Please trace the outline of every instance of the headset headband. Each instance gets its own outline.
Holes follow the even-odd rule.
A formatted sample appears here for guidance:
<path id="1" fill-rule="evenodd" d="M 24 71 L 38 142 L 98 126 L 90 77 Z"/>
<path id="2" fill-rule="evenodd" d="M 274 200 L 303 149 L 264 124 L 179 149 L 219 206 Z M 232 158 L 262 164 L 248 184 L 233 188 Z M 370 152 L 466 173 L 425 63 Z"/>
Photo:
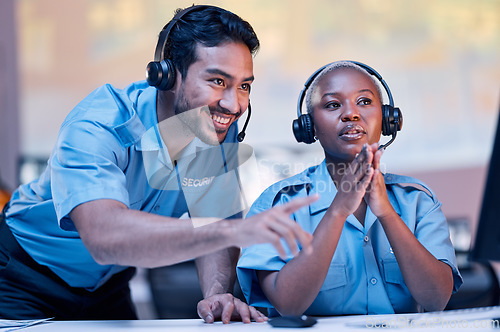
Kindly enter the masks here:
<path id="1" fill-rule="evenodd" d="M 384 88 L 388 96 L 389 104 L 392 108 L 394 106 L 393 97 L 391 92 L 387 84 L 380 74 L 374 69 L 367 65 L 360 62 L 348 60 L 338 61 L 337 62 L 346 62 L 354 64 L 366 70 L 370 74 L 376 77 L 381 84 Z M 302 105 L 307 91 L 310 86 L 316 77 L 326 68 L 336 62 L 332 62 L 322 67 L 317 70 L 307 79 L 301 92 L 300 91 L 297 107 L 297 117 L 301 117 L 299 116 L 302 115 Z"/>
<path id="2" fill-rule="evenodd" d="M 382 135 L 388 136 L 392 136 L 391 140 L 387 143 L 379 146 L 379 149 L 384 149 L 388 146 L 395 140 L 397 133 L 402 127 L 402 114 L 399 108 L 394 107 L 394 103 L 392 94 L 387 84 L 379 73 L 369 66 L 359 62 L 347 60 L 330 63 L 316 70 L 306 81 L 299 95 L 297 106 L 297 119 L 292 122 L 292 130 L 295 137 L 298 142 L 303 142 L 307 144 L 310 144 L 316 141 L 314 130 L 314 124 L 311 115 L 307 113 L 305 114 L 302 113 L 302 106 L 307 91 L 315 78 L 329 66 L 340 62 L 344 62 L 353 64 L 363 69 L 369 74 L 375 76 L 380 83 L 384 88 L 387 94 L 389 100 L 389 104 L 384 104 L 381 99 L 382 123 Z"/>
<path id="3" fill-rule="evenodd" d="M 184 9 L 177 13 L 172 19 L 162 30 L 159 35 L 159 38 L 155 52 L 154 61 L 159 62 L 164 60 L 164 53 L 170 32 L 177 22 L 181 20 L 183 16 L 193 11 L 211 7 L 207 5 L 194 5 Z"/>

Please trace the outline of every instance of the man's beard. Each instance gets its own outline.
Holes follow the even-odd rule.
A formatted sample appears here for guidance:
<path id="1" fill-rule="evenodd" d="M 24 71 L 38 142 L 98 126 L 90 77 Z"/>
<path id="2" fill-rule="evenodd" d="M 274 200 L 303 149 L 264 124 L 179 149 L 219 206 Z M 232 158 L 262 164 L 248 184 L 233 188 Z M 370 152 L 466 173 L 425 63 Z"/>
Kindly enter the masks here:
<path id="1" fill-rule="evenodd" d="M 203 142 L 210 145 L 218 145 L 219 142 L 217 134 L 212 122 L 208 124 L 203 125 L 204 121 L 208 123 L 207 119 L 201 118 L 204 116 L 203 111 L 200 107 L 194 109 L 184 95 L 183 90 L 181 90 L 179 97 L 174 105 L 175 116 L 179 119 L 184 126 L 183 129 L 197 137 Z M 209 113 L 206 115 L 212 121 Z"/>
<path id="2" fill-rule="evenodd" d="M 182 88 L 174 105 L 174 113 L 181 121 L 185 127 L 184 129 L 189 131 L 205 143 L 211 145 L 218 145 L 226 138 L 227 130 L 216 129 L 213 124 L 213 122 L 210 122 L 210 126 L 203 126 L 203 110 L 197 111 L 201 107 L 193 108 L 184 94 L 184 90 Z M 207 105 L 207 116 L 211 119 L 211 113 L 208 111 L 213 111 L 214 113 L 227 114 L 231 114 L 230 112 L 221 107 L 217 104 L 215 107 Z M 220 141 L 217 135 L 224 134 L 223 138 Z M 237 119 L 241 113 L 236 115 Z"/>

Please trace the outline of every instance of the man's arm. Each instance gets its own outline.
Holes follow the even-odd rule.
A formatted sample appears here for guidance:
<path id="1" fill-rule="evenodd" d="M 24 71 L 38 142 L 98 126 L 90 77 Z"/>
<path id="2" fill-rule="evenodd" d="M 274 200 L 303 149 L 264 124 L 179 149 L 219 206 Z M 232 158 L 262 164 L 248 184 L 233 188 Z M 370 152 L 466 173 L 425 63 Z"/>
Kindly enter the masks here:
<path id="1" fill-rule="evenodd" d="M 260 312 L 233 296 L 233 290 L 236 277 L 236 265 L 239 257 L 240 249 L 235 247 L 230 247 L 195 259 L 200 283 L 204 298 L 197 306 L 199 316 L 208 323 L 220 319 L 225 323 L 229 323 L 230 320 L 241 320 L 245 323 L 250 323 L 252 319 L 259 322 L 265 321 L 267 318 Z"/>
<path id="2" fill-rule="evenodd" d="M 195 259 L 200 284 L 204 299 L 216 294 L 233 293 L 233 289 L 236 278 L 236 265 L 240 253 L 240 249 L 236 247 L 231 247 L 207 255 L 201 256 Z"/>
<path id="3" fill-rule="evenodd" d="M 127 266 L 147 267 L 149 268 L 169 265 L 193 258 L 229 246 L 231 242 L 232 227 L 225 221 L 216 222 L 217 227 L 205 227 L 193 228 L 190 220 L 170 218 L 139 211 L 129 209 L 123 204 L 114 200 L 95 200 L 77 206 L 70 214 L 82 240 L 93 257 L 99 264 L 115 264 Z"/>
<path id="4" fill-rule="evenodd" d="M 292 212 L 313 202 L 318 197 L 309 197 L 294 200 L 285 205 L 274 208 L 244 221 L 240 219 L 223 220 L 201 227 L 193 227 L 191 220 L 166 217 L 129 209 L 123 203 L 113 200 L 102 199 L 84 203 L 74 208 L 70 214 L 83 242 L 95 260 L 101 264 L 113 264 L 142 267 L 156 267 L 169 265 L 204 255 L 233 246 L 242 247 L 258 243 L 272 243 L 284 256 L 284 250 L 279 241 L 283 237 L 293 252 L 297 252 L 297 240 L 304 248 L 309 248 L 311 241 L 311 235 L 301 229 L 289 216 Z"/>

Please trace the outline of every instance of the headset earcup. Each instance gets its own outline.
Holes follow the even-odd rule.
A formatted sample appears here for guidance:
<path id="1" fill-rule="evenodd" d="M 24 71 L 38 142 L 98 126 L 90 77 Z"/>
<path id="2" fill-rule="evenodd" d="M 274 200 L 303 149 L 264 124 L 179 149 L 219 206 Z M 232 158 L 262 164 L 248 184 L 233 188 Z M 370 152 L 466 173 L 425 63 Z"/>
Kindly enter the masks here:
<path id="1" fill-rule="evenodd" d="M 146 80 L 149 85 L 152 86 L 156 87 L 158 85 L 161 80 L 161 66 L 159 62 L 153 61 L 148 63 L 146 70 Z"/>
<path id="2" fill-rule="evenodd" d="M 308 144 L 314 143 L 316 141 L 315 136 L 314 127 L 312 117 L 308 114 L 303 114 L 301 117 L 302 119 L 305 137 L 306 139 L 304 142 Z"/>
<path id="3" fill-rule="evenodd" d="M 397 132 L 401 130 L 402 126 L 402 114 L 399 108 L 396 108 L 389 105 L 382 105 L 382 134 L 386 136 L 390 136 Z"/>
<path id="4" fill-rule="evenodd" d="M 402 113 L 399 108 L 395 107 L 394 110 L 394 121 L 397 122 L 397 128 L 396 126 L 397 131 L 400 131 L 402 128 L 403 122 L 403 118 Z"/>
<path id="5" fill-rule="evenodd" d="M 162 79 L 158 87 L 156 87 L 160 90 L 169 90 L 174 86 L 176 77 L 176 73 L 175 68 L 171 60 L 167 59 L 160 62 L 162 69 Z"/>
<path id="6" fill-rule="evenodd" d="M 176 75 L 175 68 L 171 60 L 167 59 L 160 62 L 153 61 L 149 63 L 146 69 L 146 79 L 149 85 L 156 87 L 159 90 L 169 90 L 173 87 L 175 83 L 175 79 Z"/>
<path id="7" fill-rule="evenodd" d="M 382 105 L 382 134 L 385 136 L 390 136 L 394 133 L 393 116 L 392 107 L 389 105 L 384 105 L 386 104 Z"/>
<path id="8" fill-rule="evenodd" d="M 295 137 L 298 142 L 303 142 L 307 144 L 315 143 L 316 139 L 314 137 L 314 127 L 312 119 L 309 114 L 302 114 L 299 118 L 293 121 L 292 126 L 293 132 Z"/>

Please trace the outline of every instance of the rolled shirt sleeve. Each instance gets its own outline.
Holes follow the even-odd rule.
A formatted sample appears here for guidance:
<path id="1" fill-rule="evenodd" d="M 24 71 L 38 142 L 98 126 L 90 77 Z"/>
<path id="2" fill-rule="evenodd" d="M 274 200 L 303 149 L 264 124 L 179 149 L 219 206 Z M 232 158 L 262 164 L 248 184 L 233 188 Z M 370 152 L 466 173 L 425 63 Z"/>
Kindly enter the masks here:
<path id="1" fill-rule="evenodd" d="M 67 230 L 73 230 L 74 226 L 67 215 L 79 204 L 98 199 L 113 199 L 121 202 L 125 205 L 129 205 L 125 175 L 118 165 L 120 156 L 126 151 L 118 139 L 114 136 L 110 129 L 96 123 L 88 121 L 79 121 L 63 128 L 60 133 L 57 146 L 53 156 L 51 173 L 54 204 L 60 227 Z"/>

